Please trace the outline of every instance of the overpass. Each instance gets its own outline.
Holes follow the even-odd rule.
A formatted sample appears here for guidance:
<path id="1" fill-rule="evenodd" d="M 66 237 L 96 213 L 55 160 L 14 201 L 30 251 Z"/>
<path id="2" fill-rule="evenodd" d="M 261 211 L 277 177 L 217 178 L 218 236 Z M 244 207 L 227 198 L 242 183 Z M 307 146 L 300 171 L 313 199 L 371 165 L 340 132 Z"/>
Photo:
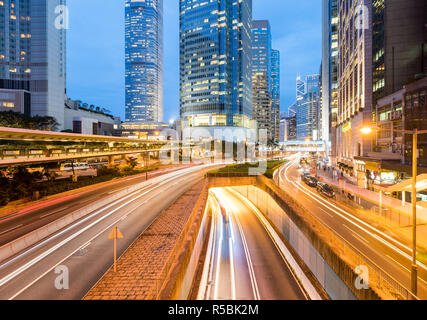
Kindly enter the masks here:
<path id="1" fill-rule="evenodd" d="M 287 141 L 285 142 L 281 142 L 280 141 L 279 146 L 282 151 L 289 152 L 317 152 L 322 153 L 327 151 L 327 142 L 323 141 Z"/>
<path id="2" fill-rule="evenodd" d="M 158 158 L 162 148 L 172 141 L 148 140 L 144 140 L 120 137 L 109 136 L 89 135 L 22 129 L 0 127 L 0 167 L 4 167 L 12 165 L 28 165 L 52 162 L 58 162 L 96 158 L 108 158 L 109 163 L 113 163 L 114 157 L 135 154 L 153 155 Z M 191 147 L 182 147 L 171 147 L 167 150 L 176 150 L 180 151 L 191 152 Z"/>

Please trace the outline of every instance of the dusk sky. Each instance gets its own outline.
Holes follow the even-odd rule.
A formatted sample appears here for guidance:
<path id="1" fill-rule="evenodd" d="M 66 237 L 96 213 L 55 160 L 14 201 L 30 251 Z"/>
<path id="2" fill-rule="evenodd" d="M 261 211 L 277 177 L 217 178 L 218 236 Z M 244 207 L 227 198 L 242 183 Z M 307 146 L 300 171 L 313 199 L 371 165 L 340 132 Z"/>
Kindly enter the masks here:
<path id="1" fill-rule="evenodd" d="M 113 115 L 119 115 L 124 121 L 124 4 L 125 0 L 67 0 L 70 14 L 70 29 L 67 34 L 68 39 L 67 44 L 67 89 L 69 97 L 112 110 Z M 270 19 L 273 38 L 273 48 L 281 51 L 281 108 L 283 112 L 295 100 L 295 79 L 298 74 L 302 76 L 319 73 L 321 59 L 321 0 L 253 0 L 253 19 Z M 179 42 L 178 0 L 164 0 L 164 61 L 165 79 L 164 83 L 165 101 L 165 122 L 179 117 Z"/>

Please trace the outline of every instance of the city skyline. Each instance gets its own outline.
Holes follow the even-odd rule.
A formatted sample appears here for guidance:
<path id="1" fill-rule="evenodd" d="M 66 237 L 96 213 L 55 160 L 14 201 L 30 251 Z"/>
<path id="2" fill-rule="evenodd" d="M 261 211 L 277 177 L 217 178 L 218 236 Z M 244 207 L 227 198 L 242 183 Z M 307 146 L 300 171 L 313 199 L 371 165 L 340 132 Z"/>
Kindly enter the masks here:
<path id="1" fill-rule="evenodd" d="M 124 79 L 125 75 L 124 36 L 124 2 L 109 2 L 94 0 L 88 2 L 80 0 L 69 1 L 70 28 L 67 32 L 67 72 L 67 85 L 68 95 L 72 98 L 78 98 L 105 107 L 124 120 L 125 111 Z M 273 41 L 277 50 L 281 51 L 281 112 L 285 111 L 294 98 L 294 88 L 295 78 L 298 73 L 305 74 L 312 74 L 318 71 L 321 60 L 320 45 L 321 33 L 319 29 L 321 17 L 321 6 L 314 0 L 306 1 L 302 3 L 284 4 L 279 0 L 274 0 L 264 3 L 259 0 L 253 0 L 253 19 L 269 19 L 274 30 Z M 164 82 L 164 118 L 165 122 L 179 117 L 179 45 L 178 40 L 179 34 L 178 3 L 170 0 L 164 0 L 164 67 L 165 71 Z M 277 11 L 273 10 L 277 5 L 285 10 Z M 113 23 L 104 24 L 104 19 Z M 295 39 L 306 39 L 306 41 L 295 41 Z M 87 37 L 81 38 L 82 32 Z"/>

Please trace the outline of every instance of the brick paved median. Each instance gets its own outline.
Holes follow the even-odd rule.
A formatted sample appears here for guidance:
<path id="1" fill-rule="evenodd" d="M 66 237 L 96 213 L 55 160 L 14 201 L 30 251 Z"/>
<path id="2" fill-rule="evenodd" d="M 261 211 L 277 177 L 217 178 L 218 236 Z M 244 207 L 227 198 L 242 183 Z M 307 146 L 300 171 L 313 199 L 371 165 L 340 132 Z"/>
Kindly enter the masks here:
<path id="1" fill-rule="evenodd" d="M 159 279 L 163 268 L 174 248 L 176 242 L 180 236 L 201 194 L 203 187 L 202 182 L 193 187 L 171 205 L 168 209 L 164 211 L 154 223 L 127 249 L 117 262 L 117 273 L 111 267 L 107 272 L 89 292 L 85 297 L 84 300 L 139 300 L 154 299 L 159 291 L 164 279 Z"/>

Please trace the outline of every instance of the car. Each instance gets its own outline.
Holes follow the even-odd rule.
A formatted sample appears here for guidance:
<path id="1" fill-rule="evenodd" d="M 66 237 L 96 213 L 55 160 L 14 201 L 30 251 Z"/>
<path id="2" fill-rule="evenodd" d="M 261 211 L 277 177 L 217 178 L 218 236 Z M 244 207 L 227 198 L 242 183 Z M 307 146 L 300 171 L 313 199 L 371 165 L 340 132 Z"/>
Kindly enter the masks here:
<path id="1" fill-rule="evenodd" d="M 304 175 L 303 173 L 302 182 L 303 180 L 305 184 L 311 187 L 316 187 L 318 182 L 318 181 L 315 177 L 308 175 L 310 174 L 305 173 Z"/>
<path id="2" fill-rule="evenodd" d="M 335 198 L 335 193 L 332 187 L 325 183 L 319 182 L 318 181 L 316 189 L 319 193 L 327 197 L 331 198 Z"/>

